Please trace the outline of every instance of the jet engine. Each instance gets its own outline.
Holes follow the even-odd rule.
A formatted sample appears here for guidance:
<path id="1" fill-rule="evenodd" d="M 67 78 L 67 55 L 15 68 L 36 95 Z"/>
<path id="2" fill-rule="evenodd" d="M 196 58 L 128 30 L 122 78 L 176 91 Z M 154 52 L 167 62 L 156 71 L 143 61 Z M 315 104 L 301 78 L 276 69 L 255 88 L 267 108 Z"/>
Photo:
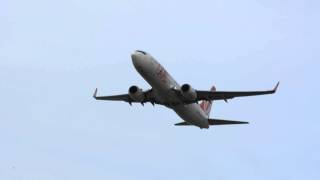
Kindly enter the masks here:
<path id="1" fill-rule="evenodd" d="M 185 84 L 181 86 L 181 88 L 182 96 L 191 101 L 196 100 L 197 96 L 197 94 L 195 90 L 188 84 Z"/>
<path id="2" fill-rule="evenodd" d="M 131 98 L 136 101 L 141 102 L 145 99 L 144 94 L 144 92 L 137 86 L 131 86 L 128 91 L 128 93 L 130 97 Z"/>

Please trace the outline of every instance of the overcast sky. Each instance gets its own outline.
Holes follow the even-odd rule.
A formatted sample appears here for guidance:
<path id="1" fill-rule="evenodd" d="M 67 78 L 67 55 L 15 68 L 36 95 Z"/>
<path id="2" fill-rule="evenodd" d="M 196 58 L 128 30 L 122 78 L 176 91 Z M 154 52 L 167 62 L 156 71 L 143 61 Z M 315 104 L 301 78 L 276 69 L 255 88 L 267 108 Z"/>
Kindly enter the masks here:
<path id="1" fill-rule="evenodd" d="M 123 180 L 162 179 L 209 180 L 264 180 L 277 179 L 300 180 L 320 180 L 320 154 L 319 83 L 320 33 L 320 2 L 315 0 L 293 0 L 289 1 L 267 0 L 247 0 L 239 1 L 223 0 L 213 1 L 163 0 L 159 1 L 125 0 L 76 0 L 0 0 L 0 179 L 7 180 L 85 180 L 89 179 L 100 180 L 112 179 Z M 263 90 L 273 88 L 277 81 L 282 81 L 276 95 L 233 99 L 228 103 L 215 101 L 211 117 L 248 121 L 249 125 L 211 127 L 208 131 L 195 127 L 176 127 L 172 124 L 182 121 L 173 111 L 159 106 L 153 107 L 149 104 L 144 107 L 138 104 L 131 107 L 125 103 L 95 101 L 92 96 L 95 87 L 99 87 L 99 95 L 125 93 L 132 84 L 145 89 L 151 88 L 134 69 L 129 55 L 136 49 L 142 49 L 153 55 L 181 84 L 188 83 L 197 89 L 207 90 L 214 84 L 218 90 Z"/>

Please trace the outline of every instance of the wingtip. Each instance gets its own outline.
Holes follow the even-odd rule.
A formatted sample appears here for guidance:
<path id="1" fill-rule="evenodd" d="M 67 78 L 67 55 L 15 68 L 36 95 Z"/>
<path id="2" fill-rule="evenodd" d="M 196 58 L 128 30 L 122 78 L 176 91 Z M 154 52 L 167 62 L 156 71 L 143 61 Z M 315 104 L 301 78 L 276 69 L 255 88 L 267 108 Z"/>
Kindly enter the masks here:
<path id="1" fill-rule="evenodd" d="M 276 92 L 280 83 L 280 82 L 279 80 L 275 87 L 273 91 Z"/>
<path id="2" fill-rule="evenodd" d="M 96 100 L 97 94 L 98 89 L 96 88 L 94 92 L 93 96 Z"/>

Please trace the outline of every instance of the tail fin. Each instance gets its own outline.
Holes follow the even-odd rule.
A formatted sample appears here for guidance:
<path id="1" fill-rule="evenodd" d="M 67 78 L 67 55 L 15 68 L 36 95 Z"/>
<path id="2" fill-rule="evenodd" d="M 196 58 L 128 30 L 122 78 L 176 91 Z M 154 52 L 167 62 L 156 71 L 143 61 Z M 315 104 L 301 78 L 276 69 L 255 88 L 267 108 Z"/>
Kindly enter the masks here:
<path id="1" fill-rule="evenodd" d="M 212 105 L 212 101 L 202 101 L 200 104 L 201 109 L 205 112 L 208 116 L 209 117 Z M 216 90 L 215 86 L 213 86 L 210 91 L 215 92 L 213 91 L 217 91 Z"/>

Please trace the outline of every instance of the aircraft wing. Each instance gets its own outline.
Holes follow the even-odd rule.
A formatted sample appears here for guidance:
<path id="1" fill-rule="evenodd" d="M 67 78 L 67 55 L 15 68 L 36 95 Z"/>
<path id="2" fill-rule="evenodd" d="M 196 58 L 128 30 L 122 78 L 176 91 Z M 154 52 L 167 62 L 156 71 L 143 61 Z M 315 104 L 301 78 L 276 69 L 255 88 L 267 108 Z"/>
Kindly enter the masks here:
<path id="1" fill-rule="evenodd" d="M 118 101 L 122 101 L 127 102 L 131 104 L 132 103 L 144 103 L 149 102 L 153 104 L 161 104 L 161 103 L 157 101 L 153 93 L 152 89 L 149 90 L 144 92 L 145 99 L 142 101 L 137 101 L 132 99 L 129 95 L 130 94 L 124 94 L 108 96 L 97 96 L 97 89 L 96 89 L 93 96 L 96 100 L 101 100 Z"/>
<path id="2" fill-rule="evenodd" d="M 210 101 L 219 100 L 223 100 L 227 102 L 228 99 L 231 99 L 237 97 L 254 96 L 261 95 L 272 94 L 276 92 L 279 85 L 279 81 L 274 88 L 275 89 L 263 91 L 206 91 L 196 90 L 196 93 L 197 97 L 195 100 L 191 100 L 191 101 L 182 96 L 181 90 L 174 89 L 175 93 L 180 97 L 181 101 L 185 104 L 197 103 L 198 101 L 205 100 Z"/>
<path id="3" fill-rule="evenodd" d="M 197 95 L 197 99 L 198 101 L 203 100 L 223 100 L 228 101 L 226 100 L 230 99 L 237 97 L 252 96 L 262 95 L 271 94 L 275 93 L 279 85 L 279 81 L 274 88 L 275 89 L 264 91 L 212 91 L 196 91 Z"/>

